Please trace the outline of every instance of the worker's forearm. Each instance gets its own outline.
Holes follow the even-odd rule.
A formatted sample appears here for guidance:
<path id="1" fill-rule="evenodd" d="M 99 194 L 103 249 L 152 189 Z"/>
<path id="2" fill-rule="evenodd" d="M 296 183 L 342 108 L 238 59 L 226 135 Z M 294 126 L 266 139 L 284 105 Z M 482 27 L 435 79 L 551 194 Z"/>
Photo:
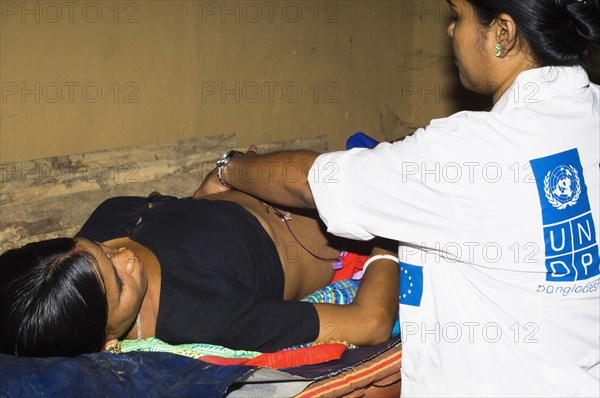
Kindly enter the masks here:
<path id="1" fill-rule="evenodd" d="M 363 276 L 359 289 L 354 301 L 350 305 L 315 304 L 320 323 L 320 329 L 317 341 L 343 340 L 358 345 L 374 345 L 388 340 L 392 331 L 394 320 L 398 312 L 399 267 L 397 262 L 386 259 L 379 259 L 370 265 Z M 382 254 L 396 255 L 393 242 L 387 241 L 379 241 L 371 255 Z"/>
<path id="2" fill-rule="evenodd" d="M 372 263 L 365 272 L 353 304 L 358 306 L 370 313 L 378 312 L 380 317 L 379 320 L 382 326 L 378 331 L 380 331 L 389 338 L 389 334 L 398 310 L 399 268 L 397 261 L 391 261 L 387 259 L 381 259 Z M 372 252 L 372 256 L 382 254 L 397 257 L 397 248 L 392 250 L 393 245 L 389 246 L 390 241 L 385 241 L 386 247 L 380 246 L 376 246 Z"/>
<path id="3" fill-rule="evenodd" d="M 236 189 L 270 202 L 286 206 L 302 208 L 314 208 L 315 206 L 311 191 L 307 179 L 309 171 L 319 153 L 309 151 L 285 151 L 262 155 L 236 156 L 222 169 L 222 178 L 229 185 Z"/>

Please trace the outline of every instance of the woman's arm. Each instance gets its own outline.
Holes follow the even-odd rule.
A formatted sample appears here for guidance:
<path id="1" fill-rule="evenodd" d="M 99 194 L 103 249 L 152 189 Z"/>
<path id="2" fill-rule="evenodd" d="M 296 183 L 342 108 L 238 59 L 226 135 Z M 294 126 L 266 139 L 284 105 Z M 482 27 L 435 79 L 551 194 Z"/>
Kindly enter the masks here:
<path id="1" fill-rule="evenodd" d="M 320 323 L 320 329 L 317 341 L 342 340 L 358 345 L 374 345 L 389 340 L 395 319 L 398 312 L 399 282 L 399 267 L 398 263 L 388 259 L 380 259 L 371 263 L 365 273 L 354 301 L 347 305 L 323 304 L 315 304 Z M 383 254 L 397 255 L 397 246 L 394 250 L 390 246 L 390 241 L 385 241 L 383 245 L 378 243 L 373 250 L 372 255 Z"/>

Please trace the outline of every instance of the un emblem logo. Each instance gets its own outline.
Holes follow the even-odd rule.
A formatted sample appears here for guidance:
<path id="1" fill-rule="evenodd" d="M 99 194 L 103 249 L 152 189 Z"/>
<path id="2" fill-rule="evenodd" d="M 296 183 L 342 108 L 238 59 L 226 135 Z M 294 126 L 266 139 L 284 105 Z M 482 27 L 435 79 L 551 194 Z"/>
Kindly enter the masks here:
<path id="1" fill-rule="evenodd" d="M 570 206 L 575 205 L 581 193 L 581 188 L 580 181 L 577 170 L 572 165 L 560 165 L 547 173 L 544 179 L 544 189 L 545 195 L 549 203 L 558 210 L 562 210 Z"/>

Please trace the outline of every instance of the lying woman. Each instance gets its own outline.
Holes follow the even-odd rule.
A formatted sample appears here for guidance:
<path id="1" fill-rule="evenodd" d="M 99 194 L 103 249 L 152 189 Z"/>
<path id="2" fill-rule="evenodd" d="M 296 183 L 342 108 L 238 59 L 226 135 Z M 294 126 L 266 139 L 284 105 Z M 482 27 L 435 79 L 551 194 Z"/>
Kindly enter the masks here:
<path id="1" fill-rule="evenodd" d="M 332 264 L 340 255 L 339 246 L 324 234 L 318 221 L 307 215 L 283 212 L 240 192 L 228 191 L 198 200 L 160 196 L 111 198 L 98 207 L 74 238 L 63 238 L 34 243 L 0 255 L 0 346 L 3 353 L 25 356 L 74 356 L 84 353 L 101 351 L 117 339 L 142 339 L 153 336 L 171 344 L 192 343 L 211 343 L 233 348 L 267 352 L 311 341 L 343 340 L 358 345 L 372 345 L 388 340 L 398 308 L 398 265 L 388 258 L 378 257 L 366 270 L 355 300 L 350 305 L 315 304 L 297 301 L 330 283 L 334 274 Z M 392 252 L 378 246 L 372 248 L 375 254 Z"/>

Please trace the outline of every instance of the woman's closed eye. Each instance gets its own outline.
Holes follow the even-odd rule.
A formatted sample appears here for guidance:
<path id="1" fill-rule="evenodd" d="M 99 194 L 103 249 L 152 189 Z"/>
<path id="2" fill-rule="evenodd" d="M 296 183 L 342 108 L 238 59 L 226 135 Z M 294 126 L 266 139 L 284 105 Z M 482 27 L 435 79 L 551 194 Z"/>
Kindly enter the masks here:
<path id="1" fill-rule="evenodd" d="M 456 6 L 449 0 L 447 0 L 450 11 L 450 15 L 449 19 L 453 22 L 458 20 L 458 16 Z"/>
<path id="2" fill-rule="evenodd" d="M 123 282 L 121 277 L 116 269 L 113 263 L 113 268 L 115 275 L 115 279 L 118 293 L 120 296 L 123 289 Z"/>
<path id="3" fill-rule="evenodd" d="M 117 252 L 115 251 L 112 256 L 104 249 L 106 248 L 102 246 L 96 242 L 92 242 L 101 249 L 105 254 L 109 261 L 113 271 L 118 295 L 120 297 L 123 287 L 123 281 L 116 268 L 112 258 Z"/>

